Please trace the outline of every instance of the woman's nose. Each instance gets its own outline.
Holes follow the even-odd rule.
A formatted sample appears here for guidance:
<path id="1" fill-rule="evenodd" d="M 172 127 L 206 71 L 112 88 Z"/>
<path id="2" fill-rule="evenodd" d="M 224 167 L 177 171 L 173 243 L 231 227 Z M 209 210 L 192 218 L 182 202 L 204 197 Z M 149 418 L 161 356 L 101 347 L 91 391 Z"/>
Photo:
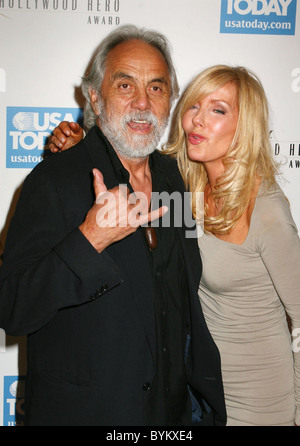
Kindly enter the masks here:
<path id="1" fill-rule="evenodd" d="M 192 120 L 195 127 L 202 126 L 206 125 L 205 124 L 205 110 L 202 110 L 204 109 L 200 107 L 195 109 L 195 114 L 194 112 Z"/>
<path id="2" fill-rule="evenodd" d="M 205 123 L 205 115 L 204 111 L 199 108 L 192 118 L 194 125 L 199 126 L 203 126 Z"/>

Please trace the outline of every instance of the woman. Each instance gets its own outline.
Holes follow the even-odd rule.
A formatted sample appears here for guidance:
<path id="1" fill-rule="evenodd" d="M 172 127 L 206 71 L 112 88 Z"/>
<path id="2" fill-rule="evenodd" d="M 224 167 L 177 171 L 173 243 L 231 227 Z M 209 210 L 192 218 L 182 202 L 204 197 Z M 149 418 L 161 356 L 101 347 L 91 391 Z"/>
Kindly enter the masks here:
<path id="1" fill-rule="evenodd" d="M 293 355 L 285 310 L 291 319 L 293 329 L 300 327 L 300 244 L 296 228 L 291 215 L 289 205 L 275 178 L 277 171 L 270 148 L 268 122 L 268 106 L 263 88 L 255 75 L 240 67 L 235 68 L 219 65 L 206 70 L 196 77 L 186 90 L 177 106 L 170 140 L 165 148 L 165 153 L 176 157 L 187 188 L 192 192 L 194 214 L 196 218 L 196 192 L 204 192 L 204 233 L 198 240 L 203 263 L 203 272 L 199 290 L 199 295 L 208 326 L 220 351 L 228 419 L 227 425 L 292 425 L 300 423 L 300 352 Z"/>

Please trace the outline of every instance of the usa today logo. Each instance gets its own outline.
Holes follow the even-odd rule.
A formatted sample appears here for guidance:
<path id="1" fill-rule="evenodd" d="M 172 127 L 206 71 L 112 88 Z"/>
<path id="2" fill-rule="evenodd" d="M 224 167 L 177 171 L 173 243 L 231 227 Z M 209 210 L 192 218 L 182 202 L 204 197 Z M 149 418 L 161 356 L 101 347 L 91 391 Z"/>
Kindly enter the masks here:
<path id="1" fill-rule="evenodd" d="M 39 163 L 42 159 L 44 147 L 47 139 L 51 134 L 54 129 L 60 122 L 64 120 L 77 122 L 81 120 L 82 114 L 82 109 L 78 108 L 44 108 L 22 107 L 7 107 L 7 113 L 6 168 L 32 168 Z"/>
<path id="2" fill-rule="evenodd" d="M 3 406 L 3 426 L 23 426 L 24 422 L 24 414 L 25 416 L 24 408 L 25 386 L 25 376 L 4 376 Z"/>
<path id="3" fill-rule="evenodd" d="M 220 33 L 255 34 L 293 35 L 295 35 L 296 10 L 297 0 L 222 0 L 221 7 L 221 14 Z"/>

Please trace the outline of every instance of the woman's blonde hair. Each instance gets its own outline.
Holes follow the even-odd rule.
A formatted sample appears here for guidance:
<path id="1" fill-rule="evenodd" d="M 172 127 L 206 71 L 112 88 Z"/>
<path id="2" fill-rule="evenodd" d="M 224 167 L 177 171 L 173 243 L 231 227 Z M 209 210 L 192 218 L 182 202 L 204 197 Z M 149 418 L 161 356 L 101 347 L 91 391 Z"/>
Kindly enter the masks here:
<path id="1" fill-rule="evenodd" d="M 268 102 L 262 84 L 256 75 L 243 67 L 231 67 L 224 65 L 216 65 L 201 72 L 187 87 L 178 103 L 174 113 L 170 135 L 169 139 L 164 148 L 165 153 L 177 158 L 179 168 L 187 188 L 192 194 L 192 206 L 193 214 L 197 218 L 196 211 L 197 207 L 196 198 L 196 192 L 203 192 L 208 180 L 204 165 L 200 162 L 191 161 L 187 156 L 186 139 L 182 126 L 182 117 L 190 107 L 228 83 L 233 83 L 237 88 L 238 105 L 239 115 L 235 135 L 227 154 L 223 160 L 225 171 L 219 178 L 213 195 L 215 202 L 220 204 L 221 209 L 218 216 L 208 217 L 204 209 L 204 231 L 216 234 L 222 234 L 230 232 L 249 204 L 251 195 L 258 178 L 265 180 L 270 186 L 274 184 L 277 168 L 273 158 L 270 142 Z"/>

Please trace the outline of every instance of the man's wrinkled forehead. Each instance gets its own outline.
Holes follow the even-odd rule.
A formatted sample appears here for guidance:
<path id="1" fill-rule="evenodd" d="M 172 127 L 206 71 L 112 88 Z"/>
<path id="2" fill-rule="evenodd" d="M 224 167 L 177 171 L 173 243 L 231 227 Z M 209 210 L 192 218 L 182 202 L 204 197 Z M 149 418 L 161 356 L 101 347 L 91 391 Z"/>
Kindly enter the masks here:
<path id="1" fill-rule="evenodd" d="M 153 81 L 156 80 L 163 83 L 170 88 L 170 72 L 166 61 L 162 53 L 158 49 L 143 41 L 137 40 L 129 40 L 131 41 L 121 43 L 112 49 L 111 49 L 106 58 L 105 71 L 104 75 L 109 75 L 112 81 L 122 77 L 134 80 L 134 78 L 147 74 L 151 77 L 153 74 Z"/>

